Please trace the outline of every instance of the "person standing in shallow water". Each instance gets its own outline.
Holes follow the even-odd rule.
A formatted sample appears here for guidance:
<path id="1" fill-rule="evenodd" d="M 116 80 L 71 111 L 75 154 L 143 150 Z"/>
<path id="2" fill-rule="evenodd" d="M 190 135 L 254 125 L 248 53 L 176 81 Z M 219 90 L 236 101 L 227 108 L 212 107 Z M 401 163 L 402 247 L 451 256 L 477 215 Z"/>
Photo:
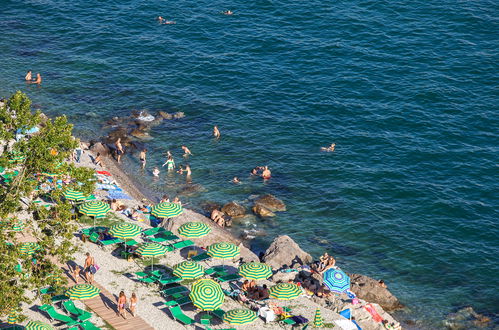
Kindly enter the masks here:
<path id="1" fill-rule="evenodd" d="M 219 139 L 221 136 L 221 134 L 218 128 L 219 127 L 215 125 L 213 129 L 213 136 L 217 139 Z"/>
<path id="2" fill-rule="evenodd" d="M 25 77 L 25 81 L 30 82 L 32 81 L 32 71 L 30 70 L 28 71 L 27 72 L 27 73 Z"/>
<path id="3" fill-rule="evenodd" d="M 142 169 L 144 169 L 146 165 L 146 157 L 147 149 L 143 149 L 140 153 L 139 158 L 142 164 Z"/>
<path id="4" fill-rule="evenodd" d="M 170 171 L 174 170 L 175 166 L 175 162 L 174 161 L 173 156 L 169 155 L 166 161 L 162 166 L 163 168 L 166 164 L 167 166 L 167 170 Z"/>
<path id="5" fill-rule="evenodd" d="M 269 180 L 271 177 L 271 172 L 268 168 L 268 166 L 265 166 L 265 167 L 262 173 L 262 178 L 265 180 Z"/>
<path id="6" fill-rule="evenodd" d="M 123 147 L 121 143 L 121 138 L 118 138 L 116 142 L 115 142 L 117 158 L 117 162 L 120 163 L 121 157 L 124 153 L 124 151 Z"/>

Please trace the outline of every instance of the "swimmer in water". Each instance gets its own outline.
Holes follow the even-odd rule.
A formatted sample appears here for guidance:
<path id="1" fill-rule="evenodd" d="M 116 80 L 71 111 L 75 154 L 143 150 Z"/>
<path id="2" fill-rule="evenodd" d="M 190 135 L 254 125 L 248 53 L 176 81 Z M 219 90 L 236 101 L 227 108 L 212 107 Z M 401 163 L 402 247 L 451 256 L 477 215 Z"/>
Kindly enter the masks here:
<path id="1" fill-rule="evenodd" d="M 333 143 L 328 147 L 321 147 L 321 151 L 328 152 L 334 152 L 335 148 L 335 143 Z"/>
<path id="2" fill-rule="evenodd" d="M 40 74 L 41 73 L 38 73 L 35 80 L 31 81 L 27 81 L 28 83 L 35 84 L 41 84 L 42 80 L 42 78 Z"/>
<path id="3" fill-rule="evenodd" d="M 235 184 L 239 184 L 242 182 L 237 178 L 239 177 L 234 177 L 231 182 Z"/>
<path id="4" fill-rule="evenodd" d="M 184 155 L 182 156 L 187 157 L 190 155 L 192 155 L 191 150 L 190 152 L 189 148 L 184 145 L 181 146 L 181 147 L 184 152 Z"/>
<path id="5" fill-rule="evenodd" d="M 162 23 L 164 19 L 162 18 L 164 17 L 159 16 L 155 19 L 157 20 L 161 23 Z"/>
<path id="6" fill-rule="evenodd" d="M 158 168 L 159 167 L 155 167 L 152 172 L 153 176 L 155 177 L 159 177 L 160 172 Z"/>
<path id="7" fill-rule="evenodd" d="M 170 25 L 176 24 L 176 22 L 174 21 L 169 21 L 165 20 L 163 23 L 163 24 Z"/>
<path id="8" fill-rule="evenodd" d="M 263 171 L 262 174 L 262 178 L 265 180 L 269 180 L 271 177 L 271 172 L 268 168 L 268 166 L 265 166 Z"/>
<path id="9" fill-rule="evenodd" d="M 144 149 L 140 152 L 139 157 L 139 158 L 142 164 L 142 169 L 144 169 L 146 165 L 146 157 L 147 149 Z"/>
<path id="10" fill-rule="evenodd" d="M 221 12 L 225 15 L 233 15 L 233 11 L 229 10 L 228 10 Z"/>
<path id="11" fill-rule="evenodd" d="M 218 128 L 219 127 L 215 125 L 213 129 L 213 136 L 217 139 L 219 139 L 221 136 L 221 134 Z"/>
<path id="12" fill-rule="evenodd" d="M 32 71 L 30 70 L 28 71 L 27 72 L 27 73 L 25 77 L 25 81 L 30 82 L 32 81 Z"/>

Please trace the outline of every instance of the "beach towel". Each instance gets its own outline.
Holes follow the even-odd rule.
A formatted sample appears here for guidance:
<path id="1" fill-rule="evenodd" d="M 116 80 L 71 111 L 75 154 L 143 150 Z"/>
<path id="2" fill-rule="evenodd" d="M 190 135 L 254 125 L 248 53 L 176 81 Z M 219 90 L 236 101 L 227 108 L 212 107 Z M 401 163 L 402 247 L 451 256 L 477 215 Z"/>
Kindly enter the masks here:
<path id="1" fill-rule="evenodd" d="M 98 183 L 100 184 L 96 184 L 96 188 L 100 190 L 107 190 L 122 191 L 122 189 L 115 185 L 110 184 L 106 184 Z"/>
<path id="2" fill-rule="evenodd" d="M 99 174 L 106 175 L 107 176 L 111 176 L 111 174 L 107 171 L 95 171 Z"/>
<path id="3" fill-rule="evenodd" d="M 372 304 L 369 304 L 363 307 L 370 313 L 373 318 L 374 321 L 377 322 L 382 322 L 383 320 L 383 319 L 378 313 Z"/>
<path id="4" fill-rule="evenodd" d="M 109 191 L 108 196 L 108 198 L 112 200 L 113 199 L 125 199 L 130 200 L 132 199 L 130 196 L 123 192 L 115 190 L 111 191 Z"/>
<path id="5" fill-rule="evenodd" d="M 357 330 L 357 327 L 352 321 L 344 319 L 345 320 L 334 320 L 334 323 L 340 328 L 344 330 Z"/>

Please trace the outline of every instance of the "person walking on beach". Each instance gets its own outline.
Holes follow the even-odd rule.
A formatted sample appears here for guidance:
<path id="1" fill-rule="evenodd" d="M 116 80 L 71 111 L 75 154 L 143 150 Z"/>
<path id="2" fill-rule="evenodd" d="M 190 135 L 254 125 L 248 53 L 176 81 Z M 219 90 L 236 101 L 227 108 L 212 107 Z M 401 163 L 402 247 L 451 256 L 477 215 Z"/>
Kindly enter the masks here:
<path id="1" fill-rule="evenodd" d="M 184 145 L 181 146 L 181 147 L 184 152 L 184 155 L 182 156 L 187 157 L 190 155 L 192 155 L 192 154 L 188 147 Z"/>
<path id="2" fill-rule="evenodd" d="M 125 295 L 124 291 L 122 291 L 119 293 L 118 302 L 117 300 L 118 309 L 117 316 L 122 316 L 126 319 L 127 318 L 126 315 L 125 305 L 127 300 Z"/>
<path id="3" fill-rule="evenodd" d="M 140 153 L 139 158 L 142 164 L 142 169 L 144 169 L 146 165 L 146 157 L 147 149 L 143 149 Z"/>
<path id="4" fill-rule="evenodd" d="M 30 69 L 25 76 L 25 81 L 30 82 L 32 81 L 32 72 Z"/>
<path id="5" fill-rule="evenodd" d="M 221 134 L 218 128 L 219 127 L 215 125 L 213 129 L 213 136 L 217 139 L 219 139 L 221 136 Z"/>
<path id="6" fill-rule="evenodd" d="M 133 317 L 136 317 L 136 308 L 138 301 L 138 299 L 135 293 L 136 292 L 133 292 L 130 299 L 130 311 Z"/>
<path id="7" fill-rule="evenodd" d="M 91 256 L 89 252 L 86 253 L 86 258 L 84 264 L 84 269 L 86 282 L 87 282 L 90 284 L 92 284 L 94 278 L 94 274 L 92 272 L 92 268 L 95 267 L 95 259 Z"/>
<path id="8" fill-rule="evenodd" d="M 73 270 L 73 275 L 72 273 L 75 283 L 78 284 L 80 275 L 81 267 L 75 263 Z"/>
<path id="9" fill-rule="evenodd" d="M 169 155 L 166 162 L 162 165 L 164 167 L 166 164 L 167 166 L 168 171 L 174 170 L 175 166 L 175 162 L 174 161 L 173 156 Z"/>
<path id="10" fill-rule="evenodd" d="M 115 142 L 117 158 L 117 162 L 120 163 L 121 157 L 124 153 L 124 151 L 123 147 L 121 143 L 121 138 L 118 138 L 116 142 Z"/>

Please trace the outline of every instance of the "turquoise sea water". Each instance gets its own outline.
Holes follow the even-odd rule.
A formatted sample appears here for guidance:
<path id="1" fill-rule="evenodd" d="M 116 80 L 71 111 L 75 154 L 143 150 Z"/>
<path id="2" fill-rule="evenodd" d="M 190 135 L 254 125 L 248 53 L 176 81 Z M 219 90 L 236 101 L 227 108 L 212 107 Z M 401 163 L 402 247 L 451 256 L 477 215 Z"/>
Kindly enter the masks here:
<path id="1" fill-rule="evenodd" d="M 193 169 L 193 181 L 207 190 L 181 199 L 195 209 L 203 200 L 248 202 L 249 196 L 269 192 L 285 200 L 289 210 L 270 220 L 245 219 L 235 230 L 258 229 L 268 233 L 251 242 L 257 251 L 278 234 L 287 234 L 316 256 L 325 251 L 335 256 L 343 269 L 383 279 L 408 308 L 399 318 L 416 320 L 420 328 L 439 328 L 446 314 L 467 305 L 494 317 L 499 313 L 497 274 L 499 270 L 498 179 L 498 3 L 493 1 L 297 1 L 110 1 L 0 0 L 0 96 L 7 96 L 16 90 L 24 90 L 39 108 L 50 115 L 67 114 L 81 137 L 94 138 L 104 133 L 103 123 L 113 116 L 127 116 L 133 109 L 184 111 L 186 119 L 165 122 L 151 131 L 152 139 L 145 144 L 149 150 L 148 172 L 139 172 L 137 155 L 125 157 L 124 166 L 154 196 L 174 192 L 182 177 L 162 175 L 156 182 L 149 173 L 153 165 L 162 165 L 165 151 L 171 149 L 178 164 L 184 163 L 179 145 L 186 143 L 194 154 L 188 161 Z M 269 165 L 274 176 L 267 184 L 249 178 L 248 172 L 256 165 Z M 26 86 L 22 78 L 27 69 L 43 73 L 43 86 Z M 219 125 L 223 138 L 216 142 L 210 136 L 213 125 Z M 319 148 L 335 141 L 337 145 L 335 153 L 320 153 Z M 153 18 L 159 15 L 177 22 L 173 25 L 158 25 Z M 238 175 L 244 183 L 235 187 L 228 181 Z M 219 14 L 224 9 L 233 9 L 233 17 Z"/>

